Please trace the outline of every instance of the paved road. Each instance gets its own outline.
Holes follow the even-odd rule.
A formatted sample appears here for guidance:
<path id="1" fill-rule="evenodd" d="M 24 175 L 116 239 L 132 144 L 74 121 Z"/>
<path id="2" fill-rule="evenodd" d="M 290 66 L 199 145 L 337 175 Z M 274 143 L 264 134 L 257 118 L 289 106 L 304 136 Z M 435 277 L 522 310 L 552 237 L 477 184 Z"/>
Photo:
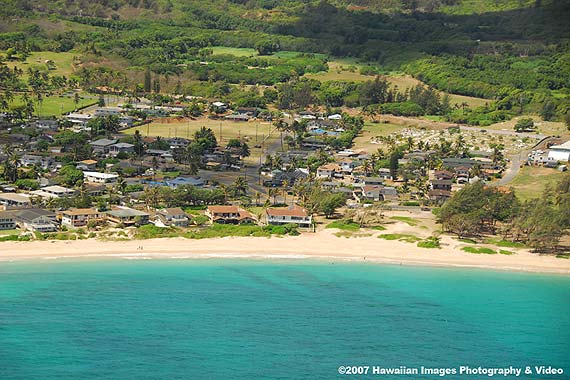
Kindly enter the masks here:
<path id="1" fill-rule="evenodd" d="M 493 182 L 492 185 L 501 186 L 506 185 L 512 181 L 516 177 L 520 171 L 521 165 L 525 163 L 529 153 L 533 150 L 542 149 L 546 149 L 549 143 L 554 142 L 558 142 L 560 139 L 550 136 L 544 138 L 539 142 L 532 148 L 527 150 L 522 151 L 518 154 L 510 156 L 511 164 L 504 174 L 502 178 L 498 180 Z"/>
<path id="2" fill-rule="evenodd" d="M 529 151 L 523 151 L 518 154 L 510 156 L 509 158 L 511 161 L 509 168 L 505 171 L 502 178 L 496 181 L 492 182 L 492 185 L 498 186 L 502 186 L 507 184 L 511 182 L 518 174 L 520 172 L 521 164 L 525 160 L 528 155 Z"/>

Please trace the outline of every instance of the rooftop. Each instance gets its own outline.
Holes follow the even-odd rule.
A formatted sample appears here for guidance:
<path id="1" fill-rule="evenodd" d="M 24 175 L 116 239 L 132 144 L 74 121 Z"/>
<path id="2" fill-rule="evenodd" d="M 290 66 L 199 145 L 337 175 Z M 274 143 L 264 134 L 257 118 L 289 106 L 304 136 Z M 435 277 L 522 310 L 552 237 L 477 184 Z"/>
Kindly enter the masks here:
<path id="1" fill-rule="evenodd" d="M 307 211 L 303 208 L 297 205 L 294 205 L 287 208 L 270 208 L 266 209 L 266 211 L 267 215 L 272 216 L 291 216 L 306 217 L 308 216 Z"/>

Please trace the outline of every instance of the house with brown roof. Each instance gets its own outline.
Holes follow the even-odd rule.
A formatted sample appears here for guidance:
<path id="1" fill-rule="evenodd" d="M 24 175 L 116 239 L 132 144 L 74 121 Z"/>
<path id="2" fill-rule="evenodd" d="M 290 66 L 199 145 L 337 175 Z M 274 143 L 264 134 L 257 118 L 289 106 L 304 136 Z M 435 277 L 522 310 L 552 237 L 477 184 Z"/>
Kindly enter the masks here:
<path id="1" fill-rule="evenodd" d="M 68 227 L 74 228 L 78 228 L 86 226 L 90 220 L 99 221 L 103 221 L 105 218 L 105 213 L 91 208 L 85 208 L 81 209 L 74 209 L 61 212 L 61 224 Z"/>
<path id="2" fill-rule="evenodd" d="M 206 210 L 205 215 L 209 217 L 212 223 L 229 224 L 255 223 L 256 221 L 252 214 L 245 210 L 239 207 L 230 205 L 223 205 L 221 206 L 208 206 Z"/>
<path id="3" fill-rule="evenodd" d="M 452 181 L 450 180 L 432 180 L 431 182 L 431 186 L 433 190 L 438 190 L 451 191 L 452 189 Z"/>
<path id="4" fill-rule="evenodd" d="M 341 174 L 342 170 L 341 166 L 335 163 L 330 163 L 320 166 L 317 170 L 317 177 L 322 178 L 331 178 L 337 174 Z"/>
<path id="5" fill-rule="evenodd" d="M 312 216 L 307 213 L 306 209 L 295 204 L 287 208 L 270 208 L 266 209 L 266 218 L 267 224 L 276 225 L 296 224 L 300 227 L 310 227 L 312 223 Z"/>

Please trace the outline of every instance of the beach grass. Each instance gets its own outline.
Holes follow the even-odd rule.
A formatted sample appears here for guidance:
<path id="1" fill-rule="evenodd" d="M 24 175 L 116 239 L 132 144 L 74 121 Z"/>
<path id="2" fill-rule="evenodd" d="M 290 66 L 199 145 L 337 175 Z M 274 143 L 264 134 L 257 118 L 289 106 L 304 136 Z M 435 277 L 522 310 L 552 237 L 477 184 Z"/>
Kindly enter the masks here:
<path id="1" fill-rule="evenodd" d="M 436 249 L 437 247 L 437 249 L 441 248 L 440 241 L 437 237 L 431 237 L 417 243 L 417 246 L 421 248 Z"/>
<path id="2" fill-rule="evenodd" d="M 514 253 L 514 252 L 506 250 L 500 249 L 499 252 L 500 254 L 505 255 L 513 255 Z"/>
<path id="3" fill-rule="evenodd" d="M 359 224 L 351 220 L 343 219 L 341 220 L 334 221 L 328 224 L 325 228 L 334 228 L 339 229 L 345 231 L 358 231 L 360 228 Z"/>
<path id="4" fill-rule="evenodd" d="M 404 242 L 412 243 L 416 243 L 422 240 L 422 239 L 413 235 L 407 234 L 399 234 L 395 233 L 393 234 L 382 234 L 378 235 L 378 239 L 379 238 L 387 240 L 396 240 Z"/>
<path id="5" fill-rule="evenodd" d="M 421 222 L 411 217 L 399 216 L 391 216 L 390 219 L 403 222 L 413 227 L 418 225 Z"/>
<path id="6" fill-rule="evenodd" d="M 499 247 L 514 248 L 524 248 L 527 246 L 526 245 L 520 242 L 514 242 L 506 240 L 496 239 L 488 239 L 485 241 L 489 244 L 493 244 Z"/>
<path id="7" fill-rule="evenodd" d="M 462 250 L 469 253 L 480 254 L 497 254 L 497 251 L 494 250 L 490 248 L 482 247 L 476 247 L 466 246 L 468 247 L 463 247 Z"/>

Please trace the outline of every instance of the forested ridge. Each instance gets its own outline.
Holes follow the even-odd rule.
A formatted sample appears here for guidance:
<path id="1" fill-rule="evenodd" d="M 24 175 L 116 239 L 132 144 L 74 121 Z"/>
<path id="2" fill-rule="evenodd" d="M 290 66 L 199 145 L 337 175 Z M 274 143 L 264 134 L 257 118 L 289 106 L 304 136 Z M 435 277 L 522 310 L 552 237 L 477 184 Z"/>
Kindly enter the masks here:
<path id="1" fill-rule="evenodd" d="M 8 60 L 17 59 L 31 51 L 79 52 L 121 61 L 121 65 L 140 71 L 150 68 L 154 73 L 168 77 L 183 76 L 207 83 L 217 82 L 274 85 L 326 69 L 327 57 L 355 57 L 369 64 L 373 75 L 396 71 L 408 73 L 441 91 L 496 100 L 484 109 L 458 113 L 452 120 L 482 125 L 502 120 L 519 113 L 539 113 L 546 119 L 563 118 L 570 110 L 570 25 L 566 22 L 570 12 L 570 1 L 510 0 L 474 1 L 450 0 L 323 1 L 299 0 L 216 0 L 206 3 L 195 0 L 80 0 L 53 1 L 6 0 L 0 12 L 3 22 L 0 28 L 0 49 L 9 51 Z M 255 48 L 261 55 L 254 57 L 212 56 L 212 46 Z M 297 56 L 270 56 L 278 50 L 309 53 Z M 94 66 L 113 71 L 100 59 Z"/>

